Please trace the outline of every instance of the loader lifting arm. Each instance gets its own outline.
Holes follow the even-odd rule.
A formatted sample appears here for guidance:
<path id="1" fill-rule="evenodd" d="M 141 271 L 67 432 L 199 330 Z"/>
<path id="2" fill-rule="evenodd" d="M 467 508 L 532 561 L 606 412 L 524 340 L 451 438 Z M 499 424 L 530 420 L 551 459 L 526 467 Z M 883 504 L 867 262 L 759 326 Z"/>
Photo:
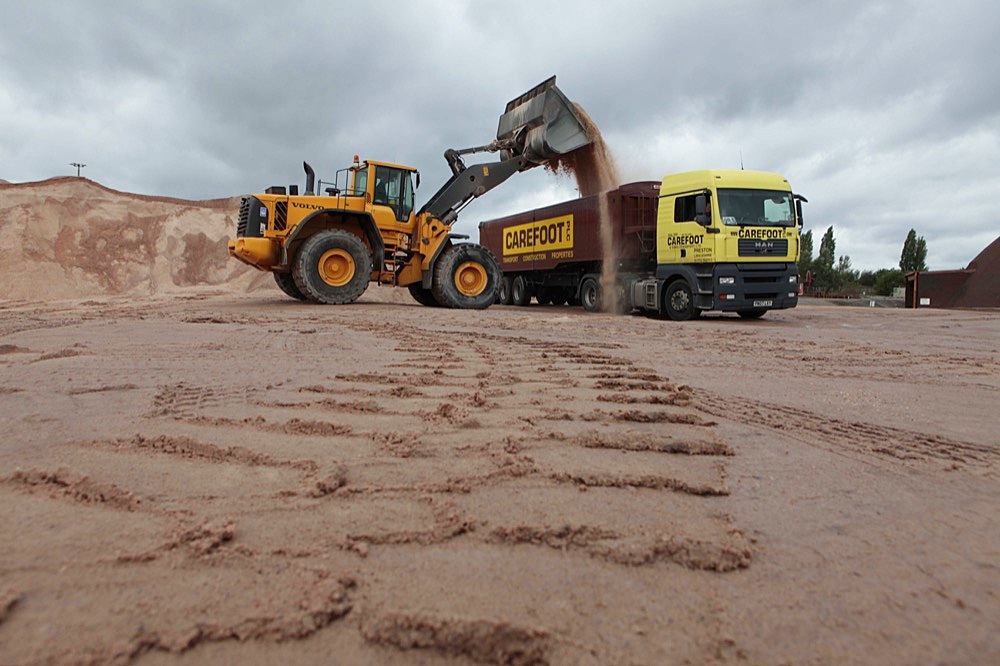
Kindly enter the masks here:
<path id="1" fill-rule="evenodd" d="M 496 187 L 518 172 L 527 170 L 585 146 L 593 141 L 574 106 L 555 85 L 556 77 L 555 75 L 507 104 L 504 114 L 500 116 L 496 139 L 486 145 L 456 150 L 447 150 L 444 155 L 454 175 L 430 199 L 418 212 L 431 214 L 446 224 L 453 223 L 461 209 L 474 199 Z M 466 166 L 461 156 L 478 152 L 500 152 L 501 161 Z"/>

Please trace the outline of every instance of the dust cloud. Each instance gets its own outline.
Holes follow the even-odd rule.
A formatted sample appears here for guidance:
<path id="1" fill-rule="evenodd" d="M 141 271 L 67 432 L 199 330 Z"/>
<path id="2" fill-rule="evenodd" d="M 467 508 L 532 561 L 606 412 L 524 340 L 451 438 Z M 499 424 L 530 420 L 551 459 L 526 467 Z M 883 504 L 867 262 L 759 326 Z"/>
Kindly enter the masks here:
<path id="1" fill-rule="evenodd" d="M 608 202 L 608 193 L 620 186 L 620 180 L 613 157 L 596 124 L 582 106 L 575 104 L 575 109 L 591 142 L 587 145 L 569 154 L 560 156 L 548 164 L 548 168 L 555 172 L 571 173 L 575 177 L 581 197 L 598 195 L 599 226 L 602 246 L 601 309 L 607 312 L 619 312 L 616 262 L 617 252 Z"/>

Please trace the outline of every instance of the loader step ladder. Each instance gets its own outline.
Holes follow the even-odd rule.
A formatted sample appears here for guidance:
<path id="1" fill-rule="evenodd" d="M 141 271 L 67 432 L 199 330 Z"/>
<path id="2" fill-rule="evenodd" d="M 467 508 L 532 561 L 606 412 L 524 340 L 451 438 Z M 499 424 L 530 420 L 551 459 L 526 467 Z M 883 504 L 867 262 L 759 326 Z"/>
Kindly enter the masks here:
<path id="1" fill-rule="evenodd" d="M 387 272 L 392 274 L 392 278 L 390 283 L 393 287 L 398 286 L 398 275 L 405 265 L 410 255 L 408 251 L 401 249 L 398 245 L 387 242 L 384 247 L 383 256 L 379 273 L 378 285 L 383 284 L 382 275 Z"/>

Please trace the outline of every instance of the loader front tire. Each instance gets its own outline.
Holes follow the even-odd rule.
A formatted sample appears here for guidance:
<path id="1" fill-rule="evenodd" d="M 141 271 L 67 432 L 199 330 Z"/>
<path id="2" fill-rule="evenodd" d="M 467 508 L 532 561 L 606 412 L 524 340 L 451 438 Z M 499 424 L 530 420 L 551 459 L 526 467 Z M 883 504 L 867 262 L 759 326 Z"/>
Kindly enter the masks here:
<path id="1" fill-rule="evenodd" d="M 353 302 L 366 290 L 370 280 L 372 261 L 366 245 L 356 236 L 344 230 L 323 230 L 308 238 L 301 246 L 294 259 L 292 274 L 295 284 L 302 293 L 312 300 L 327 304 L 345 304 Z"/>
<path id="2" fill-rule="evenodd" d="M 287 295 L 297 300 L 304 301 L 309 300 L 307 296 L 300 290 L 295 283 L 291 272 L 273 272 L 275 282 L 281 291 Z"/>
<path id="3" fill-rule="evenodd" d="M 492 253 L 484 247 L 473 243 L 462 243 L 448 247 L 443 251 L 434 268 L 433 295 L 437 302 L 445 307 L 467 309 L 484 309 L 490 307 L 496 300 L 497 291 L 501 280 L 501 272 L 498 262 Z"/>
<path id="4" fill-rule="evenodd" d="M 431 307 L 440 307 L 440 305 L 435 298 L 431 289 L 424 288 L 421 283 L 417 282 L 408 286 L 409 293 L 420 305 Z"/>

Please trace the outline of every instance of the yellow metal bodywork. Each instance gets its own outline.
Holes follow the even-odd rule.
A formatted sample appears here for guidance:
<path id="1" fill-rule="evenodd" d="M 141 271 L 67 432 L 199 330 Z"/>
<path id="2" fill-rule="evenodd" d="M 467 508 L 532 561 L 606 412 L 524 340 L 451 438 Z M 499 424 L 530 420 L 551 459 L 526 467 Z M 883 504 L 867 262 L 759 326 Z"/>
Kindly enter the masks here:
<path id="1" fill-rule="evenodd" d="M 787 180 L 778 174 L 768 172 L 735 170 L 702 170 L 669 175 L 663 178 L 661 185 L 657 219 L 657 264 L 777 262 L 798 262 L 800 248 L 798 223 L 783 227 L 742 227 L 723 224 L 720 214 L 718 190 L 727 188 L 773 190 L 786 192 L 791 196 L 791 188 Z M 678 197 L 696 195 L 705 192 L 710 203 L 711 221 L 707 227 L 693 220 L 675 221 L 675 204 Z M 741 257 L 737 249 L 740 237 L 764 240 L 788 239 L 788 250 L 785 256 Z"/>
<path id="2" fill-rule="evenodd" d="M 274 239 L 268 238 L 247 238 L 242 237 L 229 240 L 228 245 L 229 254 L 239 260 L 262 270 L 268 270 L 280 263 L 280 255 L 278 243 Z"/>
<path id="3" fill-rule="evenodd" d="M 422 281 L 440 247 L 447 241 L 452 227 L 428 213 L 418 215 L 413 209 L 405 220 L 398 220 L 392 206 L 375 204 L 375 178 L 358 178 L 359 172 L 376 167 L 385 167 L 415 173 L 417 169 L 394 163 L 368 160 L 350 167 L 347 190 L 331 196 L 267 194 L 254 194 L 255 198 L 268 209 L 267 225 L 262 238 L 241 237 L 228 241 L 229 253 L 234 258 L 262 270 L 286 271 L 290 269 L 286 243 L 293 238 L 298 241 L 304 238 L 296 229 L 307 220 L 316 220 L 320 228 L 335 228 L 347 230 L 359 237 L 370 251 L 374 250 L 359 222 L 358 215 L 370 215 L 383 242 L 391 270 L 380 270 L 382 262 L 376 256 L 370 280 L 404 286 Z M 286 213 L 282 218 L 277 213 L 278 203 L 286 203 Z M 347 269 L 331 259 L 330 271 Z M 336 282 L 341 278 L 330 277 Z"/>

